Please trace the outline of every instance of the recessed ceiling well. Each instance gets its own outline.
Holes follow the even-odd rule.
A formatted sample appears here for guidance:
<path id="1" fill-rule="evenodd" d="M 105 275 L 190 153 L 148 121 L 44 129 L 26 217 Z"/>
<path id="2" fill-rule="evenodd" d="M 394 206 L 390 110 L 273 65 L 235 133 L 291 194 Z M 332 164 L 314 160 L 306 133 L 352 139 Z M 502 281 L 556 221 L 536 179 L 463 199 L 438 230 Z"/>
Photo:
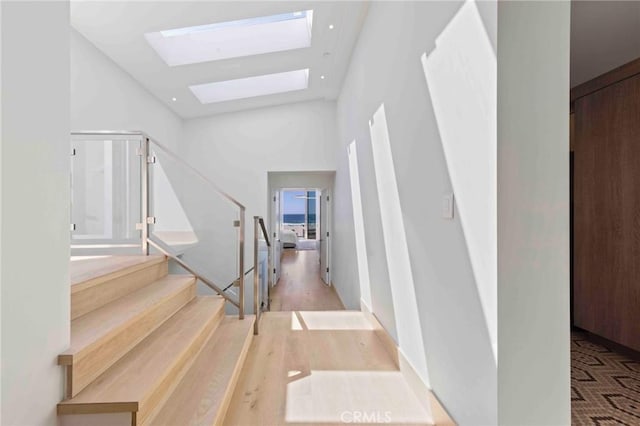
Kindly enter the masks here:
<path id="1" fill-rule="evenodd" d="M 248 98 L 305 89 L 308 87 L 308 69 L 298 70 L 251 77 L 196 85 L 189 86 L 191 90 L 194 94 L 203 104 Z"/>
<path id="2" fill-rule="evenodd" d="M 100 50 L 176 114 L 185 119 L 221 113 L 306 101 L 337 98 L 355 44 L 368 9 L 368 1 L 299 1 L 171 1 L 167 2 L 107 1 L 71 1 L 71 21 L 75 37 L 83 37 Z"/>
<path id="3" fill-rule="evenodd" d="M 313 10 L 307 10 L 279 14 L 166 30 L 145 33 L 145 38 L 167 65 L 172 66 L 191 64 L 223 59 L 240 57 L 304 48 L 311 46 Z"/>

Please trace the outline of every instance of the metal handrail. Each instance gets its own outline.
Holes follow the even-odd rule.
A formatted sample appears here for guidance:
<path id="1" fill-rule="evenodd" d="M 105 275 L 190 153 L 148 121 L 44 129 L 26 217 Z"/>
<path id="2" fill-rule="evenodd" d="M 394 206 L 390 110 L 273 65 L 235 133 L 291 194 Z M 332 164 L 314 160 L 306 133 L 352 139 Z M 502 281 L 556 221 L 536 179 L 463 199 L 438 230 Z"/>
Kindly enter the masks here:
<path id="1" fill-rule="evenodd" d="M 268 235 L 264 221 L 262 217 L 258 217 L 258 221 L 261 229 L 267 246 L 270 247 L 271 247 L 270 241 Z"/>
<path id="2" fill-rule="evenodd" d="M 148 243 L 166 256 L 171 258 L 183 268 L 193 275 L 199 280 L 216 292 L 225 299 L 236 307 L 240 306 L 239 302 L 233 299 L 220 288 L 211 281 L 197 272 L 192 268 L 185 262 L 177 256 L 165 249 L 158 243 L 151 238 L 148 238 Z"/>
<path id="3" fill-rule="evenodd" d="M 230 288 L 235 285 L 239 282 L 239 278 L 237 278 L 225 287 L 223 290 L 225 292 Z M 253 266 L 246 271 L 245 270 L 244 276 L 246 276 L 254 270 L 254 268 Z"/>

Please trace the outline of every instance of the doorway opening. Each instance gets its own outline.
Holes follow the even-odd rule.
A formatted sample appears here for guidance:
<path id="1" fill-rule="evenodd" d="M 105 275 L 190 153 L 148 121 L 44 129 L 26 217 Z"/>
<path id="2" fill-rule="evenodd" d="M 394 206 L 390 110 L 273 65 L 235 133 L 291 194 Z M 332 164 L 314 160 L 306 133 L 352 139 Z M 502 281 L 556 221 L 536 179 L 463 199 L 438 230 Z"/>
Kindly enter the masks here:
<path id="1" fill-rule="evenodd" d="M 271 282 L 273 286 L 270 293 L 270 306 L 273 311 L 321 310 L 340 310 L 344 307 L 331 283 L 331 250 L 333 209 L 331 201 L 335 172 L 269 172 L 270 203 L 270 233 L 273 237 L 272 252 L 273 266 Z"/>
<path id="2" fill-rule="evenodd" d="M 275 287 L 271 293 L 271 310 L 287 311 L 308 310 L 339 310 L 344 308 L 331 284 L 330 275 L 330 251 L 329 240 L 331 233 L 329 229 L 331 221 L 329 204 L 330 200 L 329 190 L 314 188 L 282 188 L 274 194 L 274 201 L 275 234 L 279 236 L 273 248 L 281 253 L 273 258 L 278 265 L 274 270 L 277 278 Z"/>
<path id="3" fill-rule="evenodd" d="M 286 189 L 282 191 L 281 227 L 280 232 L 284 249 L 309 250 L 318 250 L 319 244 L 319 233 L 318 220 L 320 216 L 320 206 L 317 201 L 322 191 L 315 189 Z"/>

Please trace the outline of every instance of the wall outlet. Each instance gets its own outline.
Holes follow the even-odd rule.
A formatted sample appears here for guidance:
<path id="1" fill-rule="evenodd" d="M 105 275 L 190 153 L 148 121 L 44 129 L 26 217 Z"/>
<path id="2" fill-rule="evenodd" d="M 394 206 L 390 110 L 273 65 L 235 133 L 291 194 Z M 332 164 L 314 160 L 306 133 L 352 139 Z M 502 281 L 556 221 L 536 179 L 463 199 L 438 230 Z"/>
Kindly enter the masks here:
<path id="1" fill-rule="evenodd" d="M 448 194 L 443 196 L 442 205 L 442 215 L 443 219 L 447 219 L 450 220 L 454 218 L 454 194 Z"/>

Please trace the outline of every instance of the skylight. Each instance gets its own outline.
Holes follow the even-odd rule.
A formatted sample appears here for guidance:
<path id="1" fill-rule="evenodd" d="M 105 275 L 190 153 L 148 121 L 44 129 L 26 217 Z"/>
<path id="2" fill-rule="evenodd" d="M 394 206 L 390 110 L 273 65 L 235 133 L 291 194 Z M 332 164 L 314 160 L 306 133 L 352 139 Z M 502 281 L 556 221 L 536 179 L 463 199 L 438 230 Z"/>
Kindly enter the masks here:
<path id="1" fill-rule="evenodd" d="M 278 73 L 231 80 L 202 84 L 189 86 L 190 89 L 202 104 L 214 103 L 260 96 L 306 89 L 308 86 L 308 69 L 298 70 Z"/>
<path id="2" fill-rule="evenodd" d="M 311 45 L 311 35 L 313 10 L 301 11 L 209 24 L 146 33 L 145 37 L 151 46 L 166 63 L 170 66 L 182 65 L 282 51 L 308 47 Z"/>

